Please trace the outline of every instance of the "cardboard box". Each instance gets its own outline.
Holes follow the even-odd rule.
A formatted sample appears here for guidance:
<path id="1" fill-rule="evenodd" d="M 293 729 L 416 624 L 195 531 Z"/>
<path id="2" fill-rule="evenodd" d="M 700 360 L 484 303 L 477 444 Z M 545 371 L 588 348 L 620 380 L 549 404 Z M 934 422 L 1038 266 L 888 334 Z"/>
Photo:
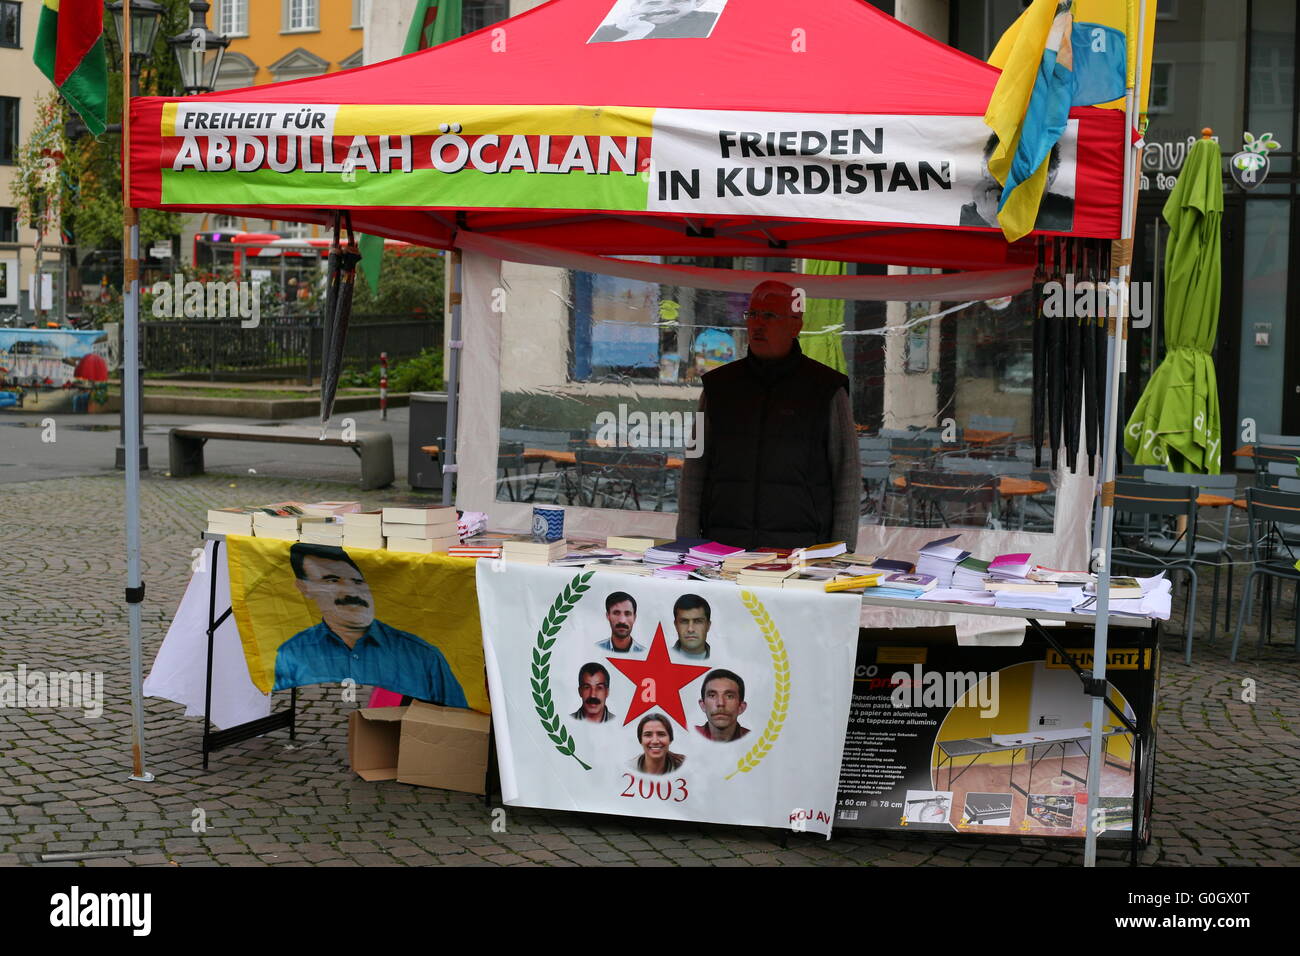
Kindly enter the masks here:
<path id="1" fill-rule="evenodd" d="M 416 701 L 411 704 L 401 722 L 401 736 L 396 779 L 400 782 L 483 795 L 488 760 L 489 716 L 471 710 L 443 707 Z"/>
<path id="2" fill-rule="evenodd" d="M 354 771 L 366 781 L 395 780 L 413 785 L 483 794 L 488 760 L 489 716 L 469 710 L 442 707 L 415 701 L 409 707 L 360 708 L 351 714 L 349 729 L 349 761 Z"/>
<path id="3" fill-rule="evenodd" d="M 383 707 L 354 710 L 350 716 L 348 749 L 350 765 L 359 776 L 368 781 L 376 781 L 397 779 L 399 747 L 402 720 L 408 708 L 404 707 Z"/>

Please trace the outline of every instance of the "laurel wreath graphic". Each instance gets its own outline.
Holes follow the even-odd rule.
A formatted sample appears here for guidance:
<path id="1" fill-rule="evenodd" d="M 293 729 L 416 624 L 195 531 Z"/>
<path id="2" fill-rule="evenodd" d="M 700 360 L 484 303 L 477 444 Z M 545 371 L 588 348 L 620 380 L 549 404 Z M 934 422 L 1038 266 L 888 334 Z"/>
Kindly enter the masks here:
<path id="1" fill-rule="evenodd" d="M 758 598 L 750 591 L 742 590 L 740 597 L 759 627 L 768 645 L 772 658 L 774 674 L 774 697 L 772 710 L 767 724 L 759 738 L 752 747 L 739 761 L 736 769 L 724 779 L 729 780 L 738 773 L 745 773 L 755 769 L 772 748 L 779 736 L 787 715 L 790 697 L 790 675 L 788 659 L 784 645 L 776 625 Z"/>
<path id="2" fill-rule="evenodd" d="M 564 622 L 574 606 L 590 588 L 588 582 L 595 571 L 590 571 L 575 576 L 558 595 L 544 618 L 537 634 L 537 641 L 532 653 L 532 692 L 536 710 L 542 725 L 558 751 L 567 756 L 571 756 L 586 770 L 593 769 L 575 753 L 576 743 L 556 713 L 549 685 L 551 649 Z"/>

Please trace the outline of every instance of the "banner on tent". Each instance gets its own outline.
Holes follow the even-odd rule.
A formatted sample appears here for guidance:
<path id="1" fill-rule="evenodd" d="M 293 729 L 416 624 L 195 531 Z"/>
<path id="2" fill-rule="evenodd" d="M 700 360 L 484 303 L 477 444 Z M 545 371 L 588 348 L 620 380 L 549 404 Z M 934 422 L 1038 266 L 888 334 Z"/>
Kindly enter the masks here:
<path id="1" fill-rule="evenodd" d="M 352 681 L 354 686 L 371 685 L 436 703 L 489 712 L 483 677 L 483 655 L 472 560 L 442 556 L 323 546 L 236 535 L 227 536 L 231 604 L 253 684 L 263 693 L 303 685 Z"/>
<path id="2" fill-rule="evenodd" d="M 478 584 L 503 796 L 510 805 L 830 832 L 848 709 L 860 603 L 856 596 L 740 589 L 730 584 L 650 579 L 557 568 L 480 564 Z"/>
<path id="3" fill-rule="evenodd" d="M 428 207 L 578 209 L 905 223 L 953 227 L 995 227 L 1000 187 L 986 167 L 994 144 L 981 116 L 868 115 L 574 106 L 481 106 L 311 105 L 194 102 L 165 104 L 161 109 L 161 201 L 167 204 L 409 207 L 414 189 Z M 1049 161 L 1049 182 L 1037 228 L 1067 232 L 1074 226 L 1079 122 L 1073 119 Z"/>

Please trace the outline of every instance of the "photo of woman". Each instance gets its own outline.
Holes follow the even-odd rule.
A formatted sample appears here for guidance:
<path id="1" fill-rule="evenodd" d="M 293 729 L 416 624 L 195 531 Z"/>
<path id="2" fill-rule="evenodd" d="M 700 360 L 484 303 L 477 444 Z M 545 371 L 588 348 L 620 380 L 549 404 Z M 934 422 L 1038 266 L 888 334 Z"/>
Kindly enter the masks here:
<path id="1" fill-rule="evenodd" d="M 686 756 L 674 753 L 670 749 L 674 734 L 671 724 L 665 716 L 657 713 L 651 713 L 642 718 L 637 725 L 637 738 L 644 752 L 630 762 L 631 768 L 639 773 L 650 775 L 661 775 L 674 772 L 684 764 Z"/>

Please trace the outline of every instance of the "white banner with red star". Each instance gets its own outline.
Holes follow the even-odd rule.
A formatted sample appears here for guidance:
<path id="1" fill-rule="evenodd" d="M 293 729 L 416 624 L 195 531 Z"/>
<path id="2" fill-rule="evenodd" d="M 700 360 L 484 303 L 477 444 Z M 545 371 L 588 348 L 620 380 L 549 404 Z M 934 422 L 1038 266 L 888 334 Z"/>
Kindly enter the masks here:
<path id="1" fill-rule="evenodd" d="M 476 577 L 503 797 L 507 805 L 830 832 L 853 685 L 860 602 L 857 596 L 770 588 L 743 589 L 729 583 L 667 580 L 602 572 L 479 561 Z"/>

